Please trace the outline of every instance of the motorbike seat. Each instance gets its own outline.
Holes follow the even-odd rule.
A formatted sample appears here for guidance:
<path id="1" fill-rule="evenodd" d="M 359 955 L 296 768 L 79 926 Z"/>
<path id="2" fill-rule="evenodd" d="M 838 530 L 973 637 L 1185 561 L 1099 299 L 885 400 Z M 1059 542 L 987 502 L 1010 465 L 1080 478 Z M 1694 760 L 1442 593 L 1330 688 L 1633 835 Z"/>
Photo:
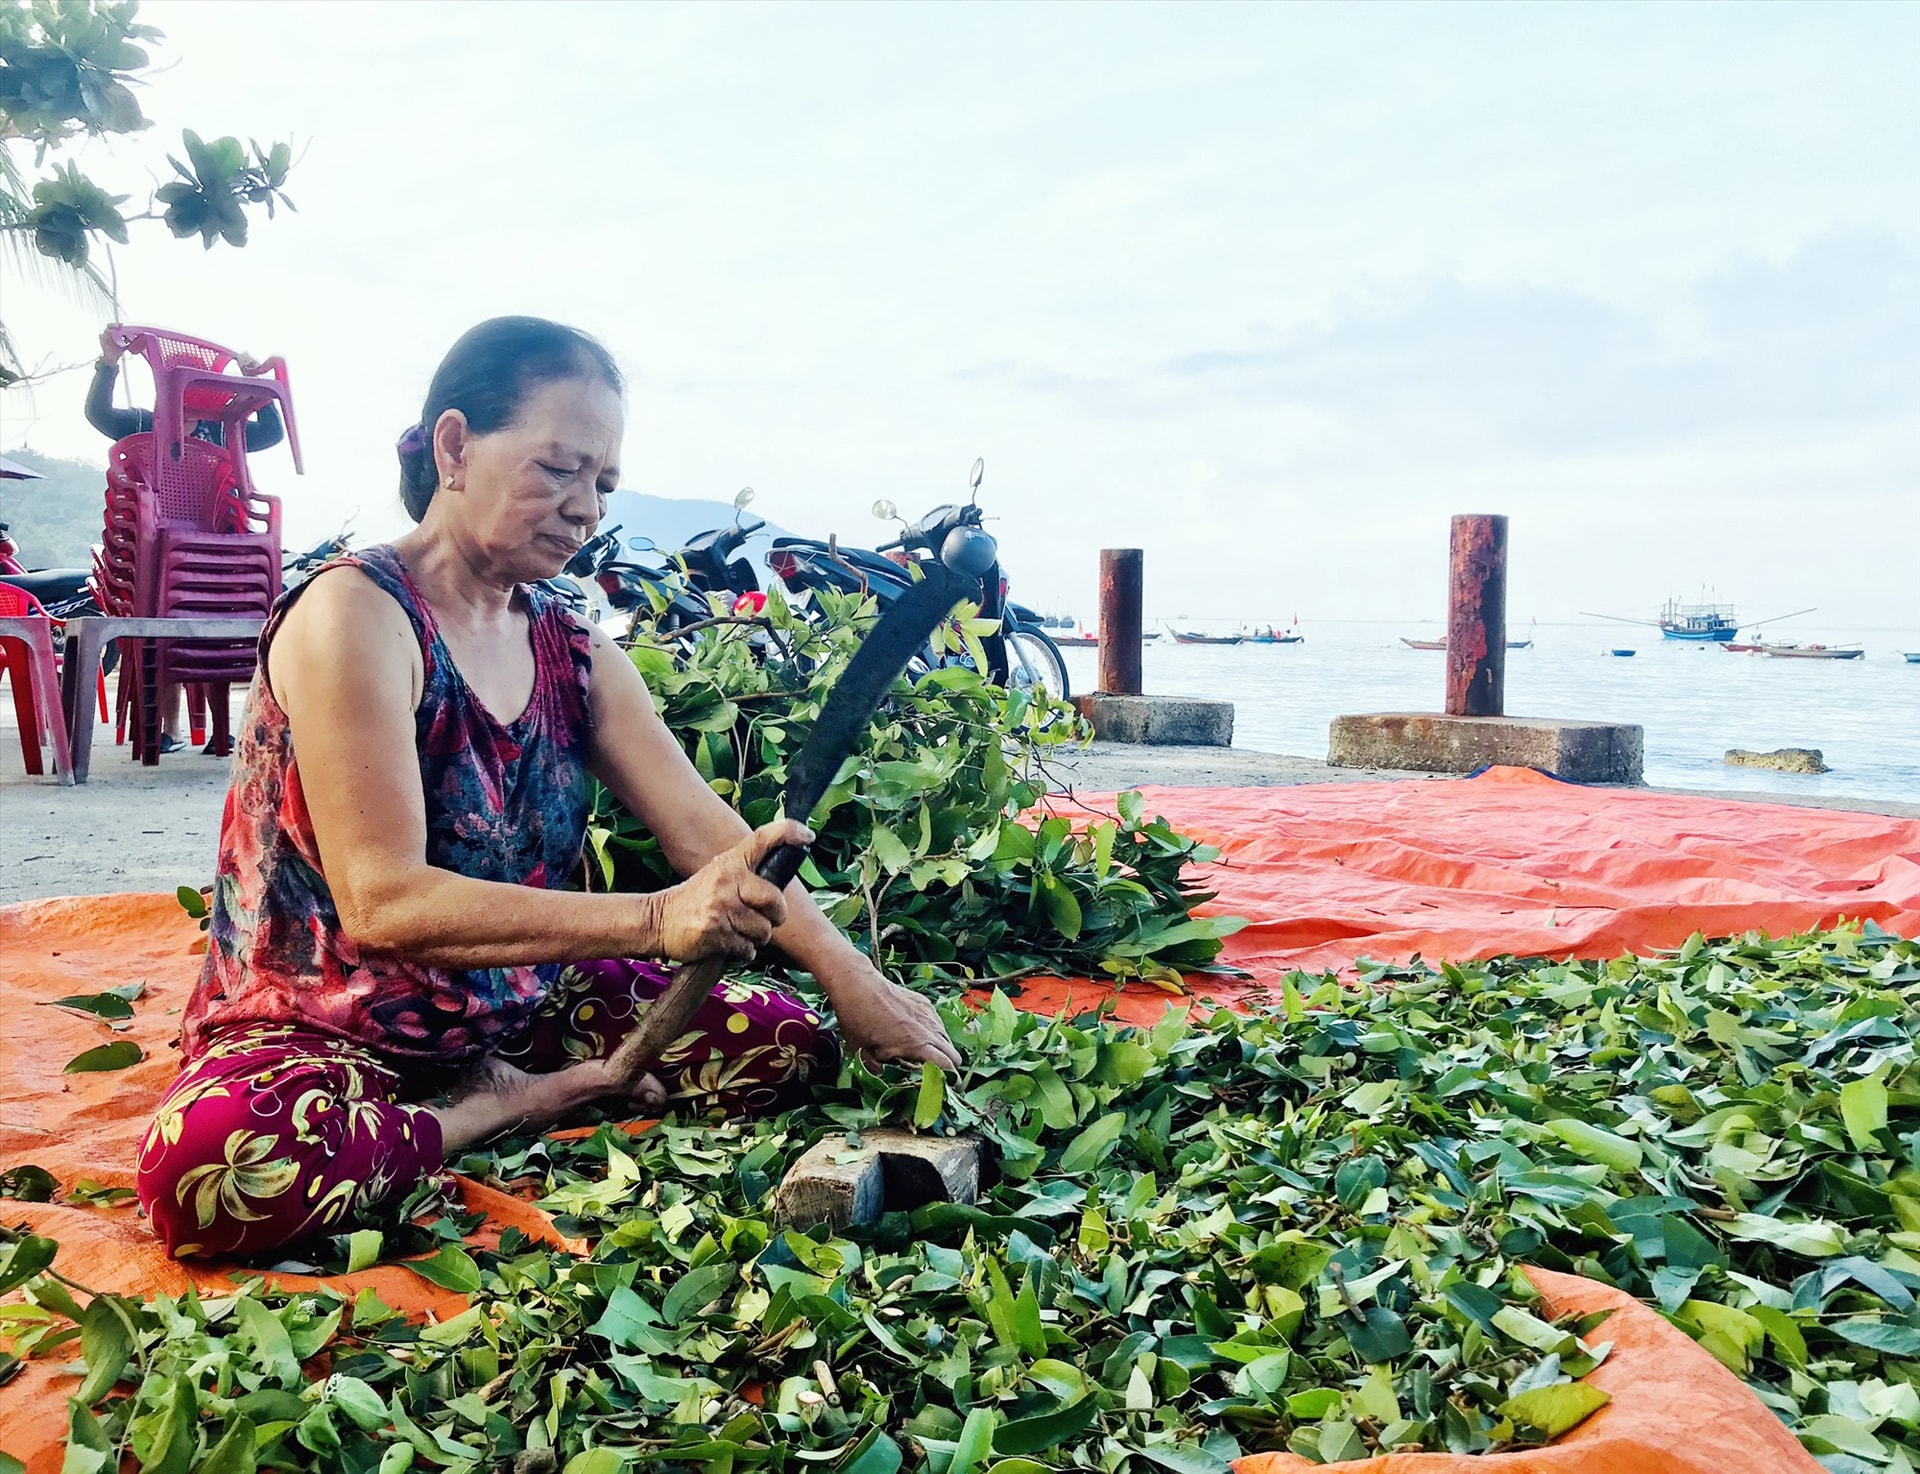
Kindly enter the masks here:
<path id="1" fill-rule="evenodd" d="M 87 570 L 74 568 L 33 570 L 23 573 L 0 573 L 0 581 L 21 589 L 30 594 L 45 606 L 60 603 L 86 595 L 89 575 Z"/>
<path id="2" fill-rule="evenodd" d="M 843 546 L 838 549 L 838 556 L 847 563 L 898 579 L 904 577 L 904 571 L 900 565 L 883 554 L 873 550 Z M 823 540 L 799 538 L 777 539 L 773 545 L 774 551 L 792 551 L 815 552 L 831 557 L 828 543 Z"/>

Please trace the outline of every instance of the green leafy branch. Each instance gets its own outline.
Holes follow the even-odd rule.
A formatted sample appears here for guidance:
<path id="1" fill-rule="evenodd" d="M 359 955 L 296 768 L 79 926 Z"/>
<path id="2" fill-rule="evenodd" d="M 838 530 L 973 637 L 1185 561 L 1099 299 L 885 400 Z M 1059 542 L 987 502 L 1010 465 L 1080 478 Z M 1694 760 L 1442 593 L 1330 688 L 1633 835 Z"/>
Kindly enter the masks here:
<path id="1" fill-rule="evenodd" d="M 1178 989 L 1182 972 L 1212 968 L 1237 921 L 1191 914 L 1209 896 L 1189 880 L 1191 868 L 1217 858 L 1217 851 L 1184 838 L 1128 794 L 1117 817 L 1079 826 L 1034 812 L 1047 792 L 1044 758 L 1087 737 L 1076 713 L 1044 692 L 996 688 L 966 664 L 946 664 L 905 677 L 810 819 L 819 839 L 802 876 L 830 916 L 881 964 L 935 987 L 1049 971 L 1152 978 Z M 873 600 L 826 592 L 812 611 L 796 611 L 775 590 L 763 618 L 664 634 L 643 619 L 630 652 L 668 725 L 684 743 L 697 771 L 753 825 L 777 816 L 788 769 L 846 662 L 878 615 Z M 620 889 L 653 888 L 673 878 L 664 856 L 640 824 L 602 790 L 589 835 L 594 883 Z M 948 637 L 958 650 L 978 645 L 981 621 L 963 616 Z"/>

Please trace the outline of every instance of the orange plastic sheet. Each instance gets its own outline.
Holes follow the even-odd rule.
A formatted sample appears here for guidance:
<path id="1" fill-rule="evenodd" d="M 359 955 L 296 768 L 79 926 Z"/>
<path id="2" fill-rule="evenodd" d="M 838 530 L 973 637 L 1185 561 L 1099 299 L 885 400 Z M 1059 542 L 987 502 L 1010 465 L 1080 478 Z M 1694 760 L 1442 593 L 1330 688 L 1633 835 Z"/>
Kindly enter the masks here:
<path id="1" fill-rule="evenodd" d="M 1757 930 L 1780 936 L 1846 919 L 1869 919 L 1902 936 L 1920 935 L 1920 821 L 1867 814 L 1569 785 L 1530 770 L 1498 767 L 1470 780 L 1308 785 L 1258 789 L 1143 789 L 1147 810 L 1224 852 L 1204 878 L 1219 897 L 1205 910 L 1248 918 L 1250 925 L 1227 942 L 1224 960 L 1252 973 L 1256 989 L 1271 986 L 1288 970 L 1348 969 L 1356 958 L 1477 960 L 1505 954 L 1567 958 L 1602 958 L 1681 945 L 1695 930 L 1719 937 Z M 1037 978 L 1022 985 L 1021 1005 L 1044 1012 L 1083 1008 L 1110 996 L 1109 988 L 1081 982 Z M 1131 1022 L 1152 1022 L 1166 1007 L 1166 994 L 1136 985 L 1118 999 L 1116 1014 Z M 1113 813 L 1111 794 L 1054 801 L 1055 811 L 1071 818 Z M 1199 996 L 1231 1004 L 1249 988 L 1209 979 L 1195 982 Z"/>
<path id="2" fill-rule="evenodd" d="M 33 1162 L 57 1176 L 64 1194 L 80 1181 L 131 1189 L 138 1147 L 162 1095 L 177 1071 L 179 1018 L 199 970 L 201 933 L 171 896 L 135 895 L 63 899 L 0 907 L 0 1170 Z M 0 1200 L 0 1224 L 52 1237 L 62 1245 L 55 1267 L 91 1288 L 131 1295 L 232 1293 L 231 1266 L 171 1260 L 132 1205 L 94 1208 Z M 0 1448 L 27 1460 L 29 1474 L 58 1474 L 67 1424 L 65 1398 L 77 1379 L 58 1370 L 70 1358 L 57 1351 L 27 1364 L 0 1392 Z M 464 1309 L 466 1301 L 395 1264 L 331 1278 L 276 1273 L 265 1277 L 290 1290 L 326 1285 L 351 1298 L 368 1286 L 394 1307 L 439 1319 Z M 506 1226 L 576 1252 L 587 1246 L 559 1235 L 547 1215 L 516 1197 L 461 1178 L 464 1207 L 489 1214 L 473 1243 L 491 1246 Z M 56 999 L 134 982 L 145 985 L 131 1020 L 118 1032 L 82 1013 L 46 1005 Z M 82 1052 L 114 1037 L 134 1040 L 146 1058 L 120 1071 L 66 1075 L 63 1066 Z"/>
<path id="3" fill-rule="evenodd" d="M 1235 1474 L 1522 1474 L 1818 1474 L 1822 1467 L 1732 1373 L 1688 1336 L 1624 1293 L 1578 1276 L 1528 1269 L 1551 1315 L 1614 1312 L 1589 1338 L 1590 1343 L 1612 1342 L 1612 1353 L 1585 1381 L 1611 1395 L 1612 1401 L 1546 1448 L 1478 1456 L 1426 1453 L 1391 1454 L 1376 1459 L 1316 1465 L 1289 1453 L 1257 1454 L 1235 1461 Z"/>
<path id="4" fill-rule="evenodd" d="M 1292 968 L 1343 968 L 1357 957 L 1470 959 L 1508 953 L 1595 957 L 1678 944 L 1693 932 L 1794 931 L 1837 919 L 1869 917 L 1902 935 L 1920 933 L 1920 823 L 1873 816 L 1570 787 L 1520 770 L 1496 770 L 1470 782 L 1333 785 L 1254 790 L 1147 790 L 1148 808 L 1225 851 L 1207 879 L 1220 896 L 1211 909 L 1249 917 L 1253 924 L 1230 941 L 1227 958 L 1254 974 L 1254 984 L 1203 984 L 1198 992 L 1230 1003 Z M 179 1017 L 199 968 L 200 933 L 170 895 L 62 899 L 0 907 L 0 1167 L 38 1163 L 70 1191 L 79 1180 L 130 1188 L 137 1146 L 176 1067 Z M 57 1238 L 62 1270 L 95 1289 L 135 1294 L 226 1291 L 231 1267 L 170 1261 L 133 1208 L 0 1203 L 0 1221 Z M 0 1387 L 0 1446 L 28 1459 L 30 1474 L 58 1474 L 71 1378 L 57 1371 L 58 1352 Z M 1692 1393 L 1667 1392 L 1660 1417 L 1673 1419 L 1662 1461 L 1579 1464 L 1582 1469 L 1722 1471 L 1795 1467 L 1791 1438 L 1777 1461 L 1711 1453 Z M 350 1296 L 370 1284 L 395 1308 L 443 1317 L 463 1302 L 392 1264 L 323 1281 L 274 1275 L 290 1288 L 322 1282 Z M 517 1198 L 466 1182 L 466 1206 L 489 1212 L 483 1245 L 507 1225 L 569 1249 L 544 1214 Z M 136 981 L 146 986 L 131 1022 L 120 1032 L 50 1002 Z M 1113 995 L 1107 985 L 1042 979 L 1028 982 L 1020 1002 L 1038 1011 L 1080 1010 Z M 1715 1404 L 1733 1442 L 1760 1455 L 1777 1422 L 1754 1401 Z M 65 1076 L 67 1061 L 114 1036 L 137 1041 L 146 1057 L 128 1070 Z M 1135 985 L 1120 997 L 1121 1017 L 1151 1022 L 1171 1001 L 1165 993 Z M 1625 1407 L 1607 1409 L 1582 1428 L 1629 1423 Z M 1370 1463 L 1371 1474 L 1399 1474 L 1401 1463 Z M 1112 812 L 1109 797 L 1081 800 L 1089 810 Z M 1501 1465 L 1530 1472 L 1573 1464 Z M 1700 1352 L 1702 1378 L 1720 1369 Z"/>

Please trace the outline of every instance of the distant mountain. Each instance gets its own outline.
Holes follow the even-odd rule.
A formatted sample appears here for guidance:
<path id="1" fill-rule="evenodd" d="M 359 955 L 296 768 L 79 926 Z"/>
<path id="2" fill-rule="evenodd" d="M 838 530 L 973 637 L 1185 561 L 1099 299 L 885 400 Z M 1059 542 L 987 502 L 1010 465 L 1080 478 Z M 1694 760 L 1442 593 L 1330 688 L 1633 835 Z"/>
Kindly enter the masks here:
<path id="1" fill-rule="evenodd" d="M 620 489 L 609 496 L 607 513 L 601 524 L 603 529 L 620 525 L 622 539 L 638 536 L 650 537 L 661 550 L 670 552 L 683 546 L 695 534 L 732 523 L 736 514 L 730 503 L 715 500 L 670 498 Z M 770 523 L 747 551 L 757 566 L 764 551 L 767 538 L 789 535 L 786 530 Z"/>
<path id="2" fill-rule="evenodd" d="M 22 561 L 33 567 L 89 567 L 91 546 L 100 540 L 104 506 L 104 466 L 49 456 L 23 449 L 7 451 L 8 457 L 41 472 L 43 479 L 30 481 L 0 480 L 0 522 L 6 522 L 21 550 Z M 695 534 L 733 522 L 735 511 L 729 503 L 715 500 L 670 498 L 620 489 L 610 496 L 603 528 L 621 524 L 621 537 L 647 536 L 668 553 L 684 545 Z M 770 524 L 748 551 L 757 567 L 769 537 L 786 536 L 786 530 Z"/>
<path id="3" fill-rule="evenodd" d="M 90 547 L 100 540 L 104 515 L 105 466 L 58 458 L 22 449 L 7 451 L 7 457 L 42 473 L 43 479 L 27 481 L 0 479 L 0 521 L 8 524 L 12 538 L 19 545 L 21 561 L 30 568 L 90 567 Z"/>

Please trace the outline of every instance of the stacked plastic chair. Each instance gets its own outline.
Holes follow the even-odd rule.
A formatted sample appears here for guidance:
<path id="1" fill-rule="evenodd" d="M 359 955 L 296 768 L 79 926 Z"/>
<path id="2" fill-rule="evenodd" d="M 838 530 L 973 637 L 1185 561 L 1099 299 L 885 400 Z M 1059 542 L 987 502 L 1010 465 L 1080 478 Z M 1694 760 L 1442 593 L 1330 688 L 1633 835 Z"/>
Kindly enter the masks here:
<path id="1" fill-rule="evenodd" d="M 217 345 L 157 329 L 129 326 L 112 329 L 124 348 L 147 359 L 156 383 L 154 430 L 118 441 L 110 451 L 102 542 L 94 567 L 95 594 L 106 614 L 141 617 L 264 618 L 280 591 L 282 551 L 279 502 L 253 489 L 245 446 L 245 422 L 267 403 L 279 406 L 297 471 L 303 469 L 284 361 L 273 359 L 254 376 L 230 372 L 236 355 Z M 230 752 L 229 685 L 251 681 L 258 660 L 254 641 L 130 640 L 121 665 L 121 718 L 134 711 L 134 756 L 149 766 L 159 761 L 160 691 L 174 682 L 202 692 L 212 718 L 214 753 Z M 193 427 L 206 421 L 222 425 L 224 447 L 192 435 Z"/>

